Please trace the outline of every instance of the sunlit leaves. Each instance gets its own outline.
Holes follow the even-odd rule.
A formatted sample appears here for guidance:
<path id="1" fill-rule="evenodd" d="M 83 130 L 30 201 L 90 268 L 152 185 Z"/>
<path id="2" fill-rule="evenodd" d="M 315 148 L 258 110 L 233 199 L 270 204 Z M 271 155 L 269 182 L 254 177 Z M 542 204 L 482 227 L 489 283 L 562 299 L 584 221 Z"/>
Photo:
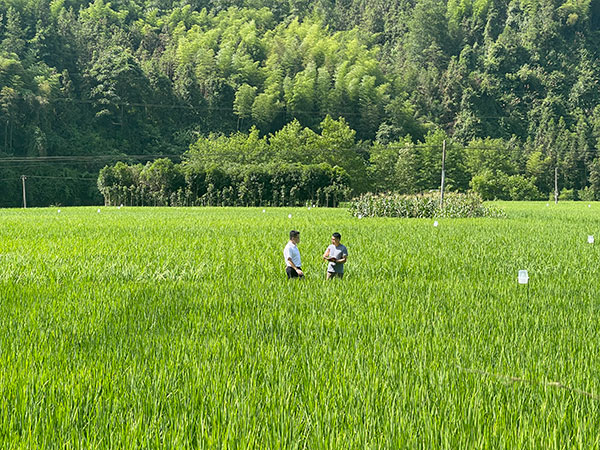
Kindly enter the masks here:
<path id="1" fill-rule="evenodd" d="M 14 448 L 76 446 L 91 448 L 157 447 L 364 448 L 562 448 L 566 445 L 592 449 L 597 443 L 600 348 L 597 251 L 585 238 L 597 233 L 598 205 L 533 203 L 500 205 L 508 212 L 505 219 L 439 219 L 437 228 L 430 219 L 353 218 L 345 209 L 269 208 L 101 208 L 80 208 L 4 210 L 0 220 L 0 428 L 5 446 Z M 326 283 L 322 255 L 335 229 L 350 252 L 344 279 Z M 282 252 L 291 226 L 301 231 L 300 252 L 307 277 L 302 284 L 286 281 Z M 529 287 L 517 285 L 517 273 L 528 269 Z"/>

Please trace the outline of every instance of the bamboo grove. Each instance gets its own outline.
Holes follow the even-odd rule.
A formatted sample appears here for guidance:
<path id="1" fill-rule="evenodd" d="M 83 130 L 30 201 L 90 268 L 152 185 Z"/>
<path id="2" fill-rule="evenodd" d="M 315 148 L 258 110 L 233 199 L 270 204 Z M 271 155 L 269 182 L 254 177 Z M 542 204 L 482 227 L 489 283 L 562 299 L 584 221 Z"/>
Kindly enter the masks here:
<path id="1" fill-rule="evenodd" d="M 318 165 L 327 157 L 350 174 L 352 195 L 368 191 L 419 191 L 432 188 L 429 176 L 440 153 L 440 138 L 461 149 L 492 148 L 476 156 L 458 155 L 456 190 L 472 189 L 489 198 L 545 198 L 553 189 L 553 171 L 558 166 L 559 186 L 568 198 L 600 198 L 600 162 L 597 157 L 600 136 L 599 45 L 600 1 L 462 0 L 371 1 L 347 0 L 245 0 L 163 1 L 0 0 L 0 205 L 12 206 L 20 204 L 20 175 L 30 175 L 31 205 L 100 203 L 103 199 L 95 185 L 100 169 L 121 160 L 135 165 L 170 155 L 180 157 L 194 148 L 257 135 L 268 141 L 278 135 L 277 152 L 288 154 L 331 129 L 331 122 L 344 124 L 337 129 L 352 134 L 348 147 L 326 147 L 332 154 L 313 161 L 291 161 Z M 69 162 L 55 162 L 56 156 L 69 156 Z M 265 164 L 251 160 L 242 164 Z"/>

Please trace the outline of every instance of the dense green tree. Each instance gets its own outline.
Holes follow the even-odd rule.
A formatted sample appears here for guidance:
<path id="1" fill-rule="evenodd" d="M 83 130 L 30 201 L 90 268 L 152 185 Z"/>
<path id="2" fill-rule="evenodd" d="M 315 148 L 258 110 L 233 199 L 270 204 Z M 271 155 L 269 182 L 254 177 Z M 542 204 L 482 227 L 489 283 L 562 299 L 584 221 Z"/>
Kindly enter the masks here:
<path id="1" fill-rule="evenodd" d="M 413 182 L 408 180 L 411 173 L 415 172 L 417 162 L 414 153 L 405 154 L 406 148 L 412 149 L 410 139 L 408 137 L 404 139 L 392 142 L 376 142 L 370 149 L 370 155 L 368 171 L 370 185 L 372 190 L 376 192 L 384 192 L 392 190 L 402 190 L 404 194 L 412 189 Z M 406 173 L 402 173 L 399 178 L 403 180 L 404 188 L 400 189 L 396 172 L 404 170 L 402 164 L 411 166 L 406 169 Z M 398 167 L 398 163 L 402 155 L 403 159 Z"/>
<path id="2" fill-rule="evenodd" d="M 212 171 L 209 184 L 195 164 L 226 164 L 228 177 L 242 184 L 246 178 L 245 166 L 259 164 L 327 164 L 343 168 L 354 191 L 397 189 L 410 192 L 439 188 L 441 140 L 448 144 L 447 179 L 450 187 L 461 190 L 496 182 L 499 189 L 489 195 L 500 198 L 529 198 L 547 194 L 554 189 L 554 167 L 559 169 L 559 186 L 578 196 L 595 195 L 600 128 L 599 57 L 600 5 L 599 1 L 401 0 L 389 2 L 382 0 L 197 0 L 183 4 L 169 0 L 107 0 L 11 1 L 0 2 L 0 157 L 41 157 L 69 155 L 71 162 L 12 164 L 6 177 L 24 174 L 64 177 L 62 181 L 38 178 L 32 186 L 41 202 L 85 203 L 98 200 L 76 174 L 96 175 L 106 160 L 92 163 L 88 156 L 177 155 L 196 152 L 195 163 L 184 164 L 186 181 L 166 198 L 136 197 L 138 193 L 119 191 L 125 202 L 134 198 L 149 203 L 189 202 L 191 198 L 218 199 L 222 203 L 260 201 L 246 192 L 219 191 L 215 186 L 219 170 Z M 10 181 L 0 194 L 11 199 L 2 204 L 19 204 L 18 189 Z M 286 168 L 283 172 L 296 180 L 301 172 Z M 299 193 L 268 193 L 279 199 Z"/>
<path id="3" fill-rule="evenodd" d="M 269 136 L 269 144 L 270 152 L 275 160 L 292 163 L 310 164 L 311 162 L 319 160 L 319 151 L 316 145 L 317 138 L 317 134 L 307 127 L 303 127 L 298 120 L 294 120 L 275 133 Z"/>
<path id="4" fill-rule="evenodd" d="M 252 117 L 252 106 L 255 100 L 256 96 L 256 87 L 251 86 L 245 83 L 238 88 L 233 106 L 235 114 L 238 116 L 238 130 L 244 119 L 248 119 Z"/>
<path id="5" fill-rule="evenodd" d="M 394 171 L 392 175 L 392 182 L 386 188 L 380 190 L 386 190 L 390 189 L 398 192 L 402 194 L 410 194 L 423 191 L 425 188 L 424 180 L 418 175 L 423 163 L 420 152 L 416 149 L 414 145 L 407 145 L 398 149 L 397 159 L 394 167 Z"/>
<path id="6" fill-rule="evenodd" d="M 14 7 L 9 7 L 6 11 L 6 19 L 3 32 L 3 38 L 1 42 L 1 47 L 4 52 L 11 53 L 18 55 L 23 55 L 26 44 L 24 24 L 22 22 L 20 13 Z"/>

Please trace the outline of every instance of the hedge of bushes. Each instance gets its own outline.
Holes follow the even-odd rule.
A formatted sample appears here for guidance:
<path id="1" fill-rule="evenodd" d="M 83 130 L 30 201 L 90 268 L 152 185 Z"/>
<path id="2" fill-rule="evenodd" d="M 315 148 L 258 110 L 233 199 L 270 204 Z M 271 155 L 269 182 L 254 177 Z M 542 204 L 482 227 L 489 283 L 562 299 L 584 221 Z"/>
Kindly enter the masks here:
<path id="1" fill-rule="evenodd" d="M 297 206 L 309 203 L 321 206 L 336 207 L 340 201 L 346 200 L 350 197 L 349 177 L 344 169 L 324 163 L 316 165 L 286 164 L 219 167 L 215 166 L 207 167 L 191 164 L 175 164 L 168 159 L 160 159 L 146 164 L 128 165 L 120 161 L 113 166 L 106 166 L 99 172 L 98 187 L 107 205 L 156 206 Z"/>
<path id="2" fill-rule="evenodd" d="M 427 218 L 440 217 L 458 218 L 481 217 L 501 217 L 505 214 L 497 209 L 484 206 L 481 197 L 473 192 L 465 193 L 445 193 L 443 208 L 440 208 L 440 193 L 431 193 L 416 195 L 384 194 L 364 194 L 352 200 L 349 207 L 351 213 L 357 217 L 389 217 L 412 218 Z"/>

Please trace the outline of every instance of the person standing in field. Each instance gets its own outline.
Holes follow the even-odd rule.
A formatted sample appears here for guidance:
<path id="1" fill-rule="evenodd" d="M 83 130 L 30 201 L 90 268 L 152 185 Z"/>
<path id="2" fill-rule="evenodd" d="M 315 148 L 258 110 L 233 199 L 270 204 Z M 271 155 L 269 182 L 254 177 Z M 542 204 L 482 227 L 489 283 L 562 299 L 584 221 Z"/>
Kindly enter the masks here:
<path id="1" fill-rule="evenodd" d="M 341 243 L 341 237 L 340 233 L 334 232 L 331 238 L 331 245 L 328 246 L 323 256 L 324 259 L 329 262 L 327 269 L 327 279 L 331 279 L 335 277 L 343 278 L 344 270 L 344 264 L 346 263 L 348 254 L 347 248 Z"/>
<path id="2" fill-rule="evenodd" d="M 303 278 L 304 276 L 301 266 L 301 259 L 299 250 L 297 245 L 300 241 L 300 232 L 292 229 L 289 234 L 290 239 L 284 249 L 284 258 L 286 265 L 286 273 L 288 279 L 297 278 Z"/>

